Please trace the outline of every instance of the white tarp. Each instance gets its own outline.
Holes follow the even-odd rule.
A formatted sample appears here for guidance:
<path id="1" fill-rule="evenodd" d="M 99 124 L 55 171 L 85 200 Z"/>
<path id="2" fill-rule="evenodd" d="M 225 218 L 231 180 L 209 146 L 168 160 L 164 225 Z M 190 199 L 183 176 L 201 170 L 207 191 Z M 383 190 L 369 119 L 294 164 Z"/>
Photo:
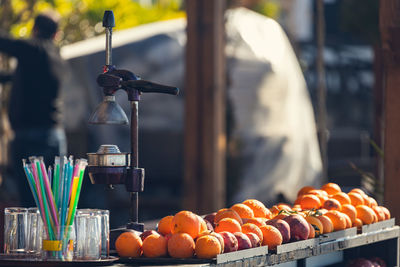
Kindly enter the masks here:
<path id="1" fill-rule="evenodd" d="M 247 198 L 256 198 L 269 204 L 273 203 L 280 193 L 290 200 L 294 198 L 298 189 L 305 185 L 318 185 L 321 172 L 321 162 L 317 140 L 313 112 L 305 82 L 294 53 L 283 30 L 275 21 L 243 8 L 238 8 L 227 12 L 226 26 L 229 87 L 228 94 L 233 116 L 233 127 L 230 141 L 241 163 L 238 172 L 238 184 L 240 189 L 233 196 L 233 201 L 241 201 Z M 154 94 L 144 94 L 140 103 L 140 131 L 171 133 L 183 137 L 184 96 L 184 79 L 185 19 L 175 20 L 150 24 L 123 31 L 116 31 L 113 35 L 113 63 L 119 68 L 131 70 L 145 79 L 180 87 L 181 95 L 176 97 Z M 101 91 L 95 83 L 97 74 L 101 72 L 105 57 L 104 48 L 104 36 L 94 38 L 62 48 L 62 54 L 69 62 L 72 68 L 72 75 L 65 91 L 65 124 L 68 131 L 76 132 L 83 128 L 88 129 L 89 143 L 87 152 L 94 152 L 101 143 L 113 143 L 119 145 L 122 152 L 129 149 L 129 129 L 125 127 L 88 127 L 86 123 L 90 113 L 101 100 Z M 182 176 L 182 143 L 179 149 L 165 139 L 165 150 L 177 150 L 178 158 L 167 158 L 170 162 L 169 166 L 178 169 L 175 173 L 171 170 L 162 172 L 167 176 Z M 117 100 L 129 115 L 129 105 L 124 92 L 117 93 Z M 139 157 L 149 157 L 158 153 L 157 149 L 151 148 L 151 143 L 139 143 L 143 147 L 152 149 L 151 153 L 145 153 Z M 164 170 L 155 163 L 154 168 Z"/>

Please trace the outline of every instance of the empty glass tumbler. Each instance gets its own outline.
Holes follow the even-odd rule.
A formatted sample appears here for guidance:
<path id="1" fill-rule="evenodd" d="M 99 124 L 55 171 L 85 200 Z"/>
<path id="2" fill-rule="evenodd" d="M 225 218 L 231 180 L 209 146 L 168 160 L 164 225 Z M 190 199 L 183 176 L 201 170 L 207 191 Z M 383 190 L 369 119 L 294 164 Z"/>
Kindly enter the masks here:
<path id="1" fill-rule="evenodd" d="M 38 208 L 28 208 L 27 213 L 27 230 L 26 249 L 27 254 L 38 255 L 41 253 L 42 245 L 43 222 L 39 212 Z"/>
<path id="2" fill-rule="evenodd" d="M 79 260 L 97 260 L 101 259 L 102 240 L 101 221 L 101 213 L 97 210 L 85 209 L 81 209 L 76 212 L 75 224 L 76 236 L 76 243 L 75 258 Z"/>
<path id="3" fill-rule="evenodd" d="M 109 237 L 110 233 L 109 222 L 109 210 L 95 210 L 98 211 L 100 213 L 101 219 L 101 257 L 104 258 L 108 258 L 109 256 Z"/>
<path id="4" fill-rule="evenodd" d="M 19 207 L 12 207 L 8 208 L 5 208 L 4 213 L 4 253 L 9 254 L 24 253 L 26 252 L 27 236 L 27 209 Z"/>

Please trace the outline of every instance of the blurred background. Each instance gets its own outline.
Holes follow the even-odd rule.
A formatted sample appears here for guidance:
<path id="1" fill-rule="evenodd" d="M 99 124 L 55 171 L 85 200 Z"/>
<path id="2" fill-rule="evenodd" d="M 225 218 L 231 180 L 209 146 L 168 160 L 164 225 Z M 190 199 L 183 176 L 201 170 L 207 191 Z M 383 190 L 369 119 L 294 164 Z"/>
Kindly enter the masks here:
<path id="1" fill-rule="evenodd" d="M 184 145 L 185 83 L 186 3 L 182 0 L 83 0 L 38 0 L 5 0 L 0 3 L 0 28 L 18 38 L 27 38 L 32 28 L 35 15 L 48 9 L 54 9 L 61 15 L 60 30 L 56 37 L 56 42 L 61 48 L 61 54 L 69 63 L 68 81 L 62 93 L 64 108 L 64 125 L 67 135 L 68 153 L 77 157 L 86 157 L 87 152 L 96 152 L 101 143 L 112 143 L 118 145 L 121 151 L 129 151 L 129 129 L 125 126 L 91 126 L 86 123 L 90 115 L 102 98 L 102 93 L 95 80 L 105 63 L 104 44 L 105 40 L 102 19 L 104 10 L 113 10 L 116 22 L 113 38 L 113 63 L 120 68 L 130 70 L 147 80 L 176 86 L 183 89 L 177 99 L 169 96 L 144 95 L 140 103 L 139 116 L 139 166 L 146 169 L 145 192 L 140 194 L 140 220 L 148 220 L 163 217 L 184 208 L 184 162 Z M 381 200 L 382 189 L 379 180 L 381 170 L 379 166 L 381 141 L 380 126 L 380 103 L 382 99 L 376 80 L 380 78 L 380 66 L 378 21 L 379 1 L 331 0 L 323 0 L 323 9 L 317 6 L 317 1 L 307 0 L 263 0 L 259 1 L 242 1 L 244 6 L 256 13 L 227 15 L 226 21 L 240 33 L 240 27 L 236 23 L 237 16 L 257 21 L 259 15 L 278 22 L 267 29 L 277 29 L 285 44 L 287 39 L 295 60 L 304 78 L 307 95 L 304 101 L 286 103 L 286 105 L 307 105 L 309 100 L 312 105 L 313 114 L 301 113 L 291 119 L 298 121 L 305 117 L 310 125 L 310 140 L 319 136 L 319 148 L 323 151 L 304 163 L 316 168 L 313 172 L 291 184 L 294 193 L 306 184 L 321 184 L 329 180 L 337 183 L 344 187 L 362 187 Z M 227 113 L 226 202 L 229 206 L 242 197 L 238 192 L 241 187 L 240 181 L 248 178 L 237 169 L 249 163 L 238 155 L 240 146 L 231 141 L 240 135 L 243 143 L 252 141 L 236 130 L 241 127 L 240 119 L 235 120 L 236 108 L 243 100 L 234 82 L 237 75 L 244 78 L 249 88 L 258 88 L 275 70 L 272 63 L 258 65 L 257 43 L 246 43 L 244 50 L 249 49 L 254 52 L 251 56 L 241 53 L 241 45 L 235 45 L 235 35 L 227 32 L 227 72 L 228 108 Z M 111 210 L 111 228 L 122 224 L 128 220 L 129 196 L 124 187 L 116 187 L 113 191 L 98 185 L 92 185 L 86 178 L 80 204 L 81 207 L 107 208 Z M 0 201 L 3 207 L 18 204 L 18 184 L 13 183 L 9 170 L 7 145 L 12 138 L 12 130 L 7 121 L 7 105 L 10 93 L 9 85 L 0 85 L 0 166 L 1 188 Z M 267 203 L 293 200 L 296 196 L 287 191 L 272 190 L 267 189 L 263 200 Z M 11 70 L 15 65 L 13 59 L 0 54 L 0 70 Z M 326 96 L 320 95 L 321 85 L 318 79 L 321 71 L 318 60 L 324 64 Z M 129 105 L 125 93 L 117 92 L 117 100 L 129 115 Z M 250 103 L 239 107 L 256 122 L 268 124 L 268 120 L 254 119 Z M 318 59 L 318 36 L 322 28 L 325 39 L 322 51 L 322 58 Z M 265 142 L 258 138 L 255 147 L 263 146 Z M 275 175 L 273 180 L 285 176 L 285 172 Z M 250 76 L 261 69 L 266 69 L 258 76 Z M 318 20 L 317 12 L 322 12 L 322 20 Z M 266 154 L 265 161 L 275 162 Z M 321 168 L 321 162 L 326 162 L 326 169 Z M 238 47 L 232 55 L 232 48 Z M 255 98 L 261 96 L 255 91 Z M 268 41 L 264 45 L 268 48 Z"/>

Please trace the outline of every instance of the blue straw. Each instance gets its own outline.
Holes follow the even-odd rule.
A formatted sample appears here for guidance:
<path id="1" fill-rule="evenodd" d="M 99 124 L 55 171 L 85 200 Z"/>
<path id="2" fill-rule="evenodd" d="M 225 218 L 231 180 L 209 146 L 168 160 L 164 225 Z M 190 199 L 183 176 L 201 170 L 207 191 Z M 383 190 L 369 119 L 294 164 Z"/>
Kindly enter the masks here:
<path id="1" fill-rule="evenodd" d="M 36 188 L 34 186 L 34 179 L 32 175 L 32 174 L 28 168 L 27 164 L 26 166 L 26 161 L 27 160 L 23 159 L 23 166 L 25 174 L 27 178 L 30 189 L 34 198 L 35 203 L 37 207 L 39 207 L 39 203 Z"/>

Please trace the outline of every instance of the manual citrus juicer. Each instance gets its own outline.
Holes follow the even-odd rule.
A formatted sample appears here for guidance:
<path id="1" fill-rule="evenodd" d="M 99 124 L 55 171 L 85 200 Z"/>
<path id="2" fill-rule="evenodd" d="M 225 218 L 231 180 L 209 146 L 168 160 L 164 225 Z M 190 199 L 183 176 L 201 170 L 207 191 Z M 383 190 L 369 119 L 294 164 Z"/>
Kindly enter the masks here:
<path id="1" fill-rule="evenodd" d="M 112 29 L 115 25 L 114 15 L 112 11 L 105 11 L 103 19 L 103 27 L 105 27 L 106 37 L 106 64 L 104 67 L 104 72 L 97 77 L 97 82 L 99 86 L 103 88 L 104 98 L 90 117 L 89 124 L 129 124 L 126 114 L 117 102 L 115 102 L 115 92 L 120 89 L 125 90 L 131 105 L 130 144 L 131 153 L 121 153 L 119 149 L 116 145 L 101 145 L 96 153 L 88 153 L 88 172 L 92 184 L 106 184 L 111 186 L 117 184 L 124 184 L 128 192 L 130 192 L 130 219 L 125 228 L 143 232 L 144 225 L 138 222 L 138 193 L 144 191 L 144 169 L 138 167 L 138 104 L 141 93 L 162 93 L 176 95 L 180 92 L 178 88 L 158 84 L 148 81 L 142 80 L 132 72 L 125 70 L 116 69 L 112 64 Z"/>

